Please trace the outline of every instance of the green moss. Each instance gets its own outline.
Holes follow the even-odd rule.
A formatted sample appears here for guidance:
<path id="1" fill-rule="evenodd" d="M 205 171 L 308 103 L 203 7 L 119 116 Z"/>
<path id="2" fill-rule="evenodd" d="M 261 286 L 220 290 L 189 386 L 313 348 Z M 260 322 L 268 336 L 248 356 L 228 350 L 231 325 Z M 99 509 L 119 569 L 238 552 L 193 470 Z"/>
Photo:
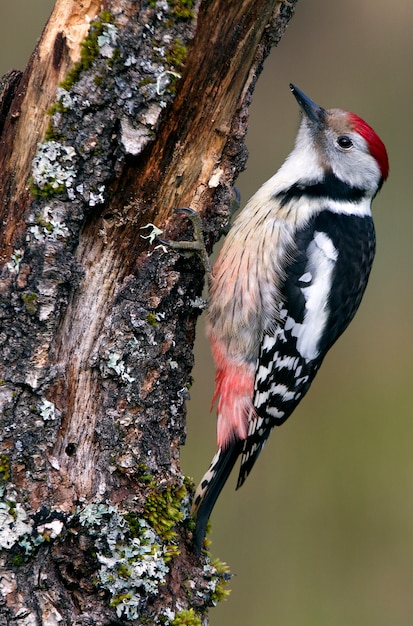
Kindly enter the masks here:
<path id="1" fill-rule="evenodd" d="M 44 140 L 47 141 L 61 141 L 62 137 L 61 136 L 56 130 L 54 127 L 53 122 L 50 120 L 47 128 L 45 132 L 45 136 Z"/>
<path id="2" fill-rule="evenodd" d="M 140 482 L 147 483 L 149 484 L 153 482 L 154 477 L 153 476 L 149 471 L 148 467 L 144 464 L 140 463 L 138 467 L 138 479 Z"/>
<path id="3" fill-rule="evenodd" d="M 183 610 L 176 614 L 175 619 L 171 622 L 171 626 L 201 626 L 201 619 L 197 615 L 193 608 L 188 610 Z"/>
<path id="4" fill-rule="evenodd" d="M 102 85 L 103 81 L 104 80 L 102 75 L 97 74 L 93 79 L 94 84 L 99 87 L 100 86 Z"/>
<path id="5" fill-rule="evenodd" d="M 163 64 L 168 72 L 170 72 L 169 80 L 171 84 L 168 86 L 168 90 L 174 87 L 174 83 L 178 81 L 180 77 L 179 73 L 182 71 L 185 62 L 188 55 L 188 48 L 184 44 L 180 38 L 178 38 L 167 48 L 156 40 L 152 42 L 154 50 L 154 57 L 159 63 Z M 143 83 L 147 80 L 147 82 L 152 82 L 150 79 L 144 79 Z M 178 74 L 175 77 L 174 74 Z"/>
<path id="6" fill-rule="evenodd" d="M 173 559 L 181 554 L 180 550 L 176 544 L 171 543 L 171 544 L 166 545 L 164 549 L 164 557 L 165 563 L 168 563 Z"/>
<path id="7" fill-rule="evenodd" d="M 36 224 L 40 226 L 49 232 L 53 232 L 53 224 L 49 221 L 44 220 L 39 214 L 36 218 Z"/>
<path id="8" fill-rule="evenodd" d="M 124 602 L 126 601 L 124 600 L 129 600 L 133 597 L 131 593 L 126 593 L 128 594 L 120 594 L 116 596 L 111 600 L 110 605 L 113 608 Z"/>
<path id="9" fill-rule="evenodd" d="M 120 578 L 122 578 L 126 580 L 130 578 L 131 576 L 131 571 L 129 567 L 125 564 L 120 564 L 117 569 L 118 574 Z"/>
<path id="10" fill-rule="evenodd" d="M 4 483 L 8 481 L 10 477 L 10 461 L 9 456 L 3 453 L 4 454 L 0 454 L 0 482 Z"/>
<path id="11" fill-rule="evenodd" d="M 172 67 L 177 70 L 181 69 L 183 66 L 188 54 L 188 50 L 186 46 L 182 42 L 180 39 L 177 39 L 172 46 L 172 47 L 167 50 L 165 55 L 168 65 Z"/>
<path id="12" fill-rule="evenodd" d="M 143 79 L 138 83 L 138 87 L 140 88 L 145 86 L 149 84 L 153 84 L 154 82 L 152 78 L 148 77 L 147 77 Z"/>
<path id="13" fill-rule="evenodd" d="M 51 105 L 47 111 L 47 115 L 52 116 L 57 112 L 62 113 L 68 112 L 68 108 L 63 105 L 61 101 L 57 101 L 52 105 Z"/>
<path id="14" fill-rule="evenodd" d="M 186 494 L 186 488 L 183 484 L 181 487 L 170 486 L 163 490 L 153 488 L 147 498 L 143 514 L 144 519 L 149 523 L 161 539 L 165 541 L 170 541 L 176 537 L 176 532 L 172 529 L 176 524 L 182 520 L 181 503 Z"/>
<path id="15" fill-rule="evenodd" d="M 195 3 L 194 0 L 169 0 L 168 4 L 169 4 L 172 13 L 176 18 L 184 20 L 192 20 L 194 17 L 194 12 L 193 8 Z"/>
<path id="16" fill-rule="evenodd" d="M 230 591 L 227 587 L 230 576 L 230 571 L 228 565 L 216 558 L 211 561 L 211 565 L 216 569 L 216 575 L 218 576 L 219 580 L 211 597 L 212 602 L 215 604 L 224 600 L 230 595 Z"/>
<path id="17" fill-rule="evenodd" d="M 136 538 L 140 536 L 141 532 L 141 527 L 139 523 L 139 519 L 136 513 L 130 512 L 123 515 L 124 519 L 128 522 L 130 533 L 132 538 Z"/>
<path id="18" fill-rule="evenodd" d="M 149 324 L 155 328 L 158 326 L 158 323 L 156 315 L 152 313 L 149 313 L 147 317 L 147 320 Z"/>
<path id="19" fill-rule="evenodd" d="M 17 516 L 18 518 L 16 507 L 16 502 L 7 500 L 6 503 L 8 507 L 8 512 L 15 521 L 17 521 Z"/>
<path id="20" fill-rule="evenodd" d="M 108 10 L 105 10 L 101 13 L 100 18 L 103 23 L 114 23 L 114 19 L 112 15 Z"/>
<path id="21" fill-rule="evenodd" d="M 169 66 L 170 67 L 175 70 L 182 70 L 185 63 L 186 58 L 188 55 L 188 48 L 184 45 L 180 39 L 177 39 L 169 49 L 165 53 L 165 58 Z"/>
<path id="22" fill-rule="evenodd" d="M 107 11 L 103 11 L 97 19 L 92 23 L 88 34 L 81 45 L 80 59 L 68 73 L 64 81 L 60 82 L 60 87 L 69 90 L 79 79 L 82 72 L 90 68 L 93 62 L 99 56 L 99 50 L 98 39 L 104 31 L 105 25 L 114 21 L 112 15 Z"/>
<path id="23" fill-rule="evenodd" d="M 27 293 L 29 294 L 24 294 L 22 295 L 22 299 L 25 305 L 27 312 L 31 315 L 35 314 L 37 310 L 37 304 L 38 295 L 34 293 Z"/>
<path id="24" fill-rule="evenodd" d="M 21 565 L 25 562 L 25 560 L 22 554 L 15 554 L 17 555 L 13 556 L 12 561 L 11 561 L 13 566 L 17 566 L 17 567 Z"/>
<path id="25" fill-rule="evenodd" d="M 115 62 L 121 58 L 121 53 L 119 48 L 115 48 L 111 57 L 107 60 L 108 66 L 112 68 L 113 67 Z"/>
<path id="26" fill-rule="evenodd" d="M 52 197 L 56 195 L 65 191 L 65 185 L 63 184 L 56 186 L 56 187 L 51 184 L 46 184 L 41 188 L 34 184 L 33 181 L 30 181 L 30 190 L 33 196 L 37 199 L 44 199 Z"/>

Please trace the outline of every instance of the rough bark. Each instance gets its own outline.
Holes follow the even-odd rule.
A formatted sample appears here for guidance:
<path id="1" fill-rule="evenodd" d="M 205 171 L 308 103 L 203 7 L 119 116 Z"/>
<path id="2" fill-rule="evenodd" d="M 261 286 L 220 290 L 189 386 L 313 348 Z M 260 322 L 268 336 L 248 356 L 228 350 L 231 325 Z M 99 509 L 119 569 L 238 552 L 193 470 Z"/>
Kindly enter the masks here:
<path id="1" fill-rule="evenodd" d="M 185 403 L 190 385 L 195 324 L 202 307 L 203 268 L 198 258 L 167 251 L 147 237 L 154 222 L 173 239 L 191 234 L 185 218 L 172 214 L 177 206 L 191 206 L 202 215 L 208 249 L 216 241 L 228 219 L 233 182 L 246 163 L 245 135 L 251 94 L 265 56 L 282 35 L 294 7 L 271 0 L 165 0 L 142 2 L 127 0 L 87 1 L 59 0 L 24 73 L 10 72 L 0 84 L 0 172 L 0 274 L 0 396 L 1 418 L 0 467 L 0 624 L 207 624 L 207 609 L 221 598 L 225 575 L 205 554 L 198 561 L 191 552 L 190 487 L 182 477 L 178 451 L 185 439 Z"/>

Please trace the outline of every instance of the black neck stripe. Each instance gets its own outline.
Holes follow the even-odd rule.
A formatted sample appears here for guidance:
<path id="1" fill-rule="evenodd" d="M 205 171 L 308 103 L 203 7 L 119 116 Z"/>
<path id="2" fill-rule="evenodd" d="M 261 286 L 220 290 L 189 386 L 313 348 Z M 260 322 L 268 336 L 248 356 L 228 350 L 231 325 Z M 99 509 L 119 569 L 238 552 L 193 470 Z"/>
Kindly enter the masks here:
<path id="1" fill-rule="evenodd" d="M 363 189 L 349 185 L 341 180 L 329 171 L 321 181 L 312 184 L 296 183 L 284 191 L 275 194 L 274 199 L 280 200 L 282 206 L 284 206 L 292 200 L 304 196 L 308 198 L 326 198 L 335 201 L 344 201 L 356 203 L 365 197 L 366 191 Z"/>

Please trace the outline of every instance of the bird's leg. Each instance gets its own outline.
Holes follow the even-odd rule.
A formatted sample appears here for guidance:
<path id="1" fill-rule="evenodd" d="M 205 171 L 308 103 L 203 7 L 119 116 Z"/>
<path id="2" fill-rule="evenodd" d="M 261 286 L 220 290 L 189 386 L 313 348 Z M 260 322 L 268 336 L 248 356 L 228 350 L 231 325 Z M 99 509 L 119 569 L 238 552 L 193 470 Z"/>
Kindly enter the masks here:
<path id="1" fill-rule="evenodd" d="M 172 249 L 198 253 L 199 254 L 206 273 L 210 276 L 212 272 L 212 268 L 210 262 L 204 239 L 202 221 L 198 212 L 190 208 L 181 207 L 176 209 L 174 213 L 183 213 L 189 218 L 193 225 L 194 239 L 191 241 L 186 240 L 178 241 L 165 240 L 159 237 L 156 238 L 164 245 Z M 235 186 L 234 191 L 235 196 L 231 204 L 230 211 L 231 215 L 239 208 L 240 200 L 240 195 L 239 191 Z"/>
<path id="2" fill-rule="evenodd" d="M 191 241 L 186 240 L 178 241 L 165 240 L 158 237 L 158 239 L 162 244 L 167 246 L 172 249 L 198 253 L 199 254 L 207 274 L 211 274 L 212 270 L 204 239 L 202 221 L 198 212 L 190 208 L 186 208 L 182 207 L 175 210 L 175 213 L 184 213 L 190 220 L 192 222 L 194 234 L 194 239 Z"/>

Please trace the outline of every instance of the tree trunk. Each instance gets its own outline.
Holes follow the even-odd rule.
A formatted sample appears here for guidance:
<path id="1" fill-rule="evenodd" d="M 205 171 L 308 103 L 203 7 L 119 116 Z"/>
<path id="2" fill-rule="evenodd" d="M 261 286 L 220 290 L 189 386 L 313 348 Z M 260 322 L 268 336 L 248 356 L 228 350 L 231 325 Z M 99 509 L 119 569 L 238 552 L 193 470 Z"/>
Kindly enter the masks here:
<path id="1" fill-rule="evenodd" d="M 173 215 L 175 207 L 192 207 L 200 213 L 209 250 L 228 221 L 233 182 L 247 161 L 244 143 L 250 98 L 264 58 L 283 33 L 294 8 L 273 0 L 149 0 L 138 3 L 131 0 L 59 0 L 24 73 L 8 73 L 1 83 L 0 324 L 1 369 L 0 376 L 1 437 L 0 450 L 0 624 L 38 625 L 71 624 L 207 624 L 207 610 L 221 598 L 226 578 L 222 568 L 205 554 L 199 560 L 192 554 L 189 510 L 192 488 L 181 474 L 178 451 L 185 439 L 185 404 L 190 386 L 195 325 L 202 305 L 203 266 L 198 258 L 163 249 L 153 241 L 153 222 L 172 238 L 191 236 L 186 217 Z"/>

